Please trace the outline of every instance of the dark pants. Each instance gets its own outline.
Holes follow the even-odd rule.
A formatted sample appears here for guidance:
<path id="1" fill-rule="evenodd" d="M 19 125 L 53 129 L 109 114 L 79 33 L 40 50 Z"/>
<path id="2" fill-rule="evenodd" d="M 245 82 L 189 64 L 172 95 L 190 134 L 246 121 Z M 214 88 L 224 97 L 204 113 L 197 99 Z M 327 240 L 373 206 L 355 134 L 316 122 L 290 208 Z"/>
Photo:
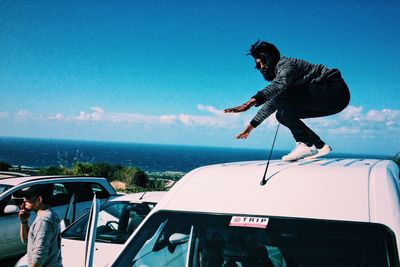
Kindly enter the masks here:
<path id="1" fill-rule="evenodd" d="M 338 73 L 335 77 L 331 77 L 322 83 L 311 83 L 299 86 L 294 86 L 290 87 L 276 98 L 275 104 L 277 109 L 276 117 L 279 122 L 289 128 L 294 137 L 297 142 L 303 142 L 309 146 L 314 145 L 320 149 L 325 143 L 321 140 L 319 136 L 303 123 L 301 119 L 320 117 L 335 114 L 341 111 L 348 105 L 350 98 L 350 94 L 347 85 Z"/>

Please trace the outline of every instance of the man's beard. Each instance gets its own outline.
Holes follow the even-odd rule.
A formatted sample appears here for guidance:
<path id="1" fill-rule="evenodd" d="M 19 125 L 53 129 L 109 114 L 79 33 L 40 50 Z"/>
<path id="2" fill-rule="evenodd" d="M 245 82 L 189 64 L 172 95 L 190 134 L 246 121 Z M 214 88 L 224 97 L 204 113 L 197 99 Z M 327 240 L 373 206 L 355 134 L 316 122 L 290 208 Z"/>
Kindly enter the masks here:
<path id="1" fill-rule="evenodd" d="M 266 81 L 272 81 L 275 77 L 276 76 L 275 73 L 275 69 L 274 67 L 265 65 L 264 67 L 260 69 L 260 72 L 263 76 Z"/>

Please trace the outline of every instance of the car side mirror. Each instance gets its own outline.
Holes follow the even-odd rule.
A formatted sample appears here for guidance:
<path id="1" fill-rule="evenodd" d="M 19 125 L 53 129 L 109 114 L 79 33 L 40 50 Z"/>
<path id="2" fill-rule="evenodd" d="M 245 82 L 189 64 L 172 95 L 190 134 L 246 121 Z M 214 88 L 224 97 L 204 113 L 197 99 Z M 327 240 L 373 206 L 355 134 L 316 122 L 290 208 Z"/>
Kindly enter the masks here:
<path id="1" fill-rule="evenodd" d="M 169 238 L 169 240 L 170 244 L 175 245 L 186 243 L 189 239 L 189 235 L 184 234 L 180 233 L 173 233 Z"/>
<path id="2" fill-rule="evenodd" d="M 19 211 L 19 207 L 16 205 L 7 205 L 4 210 L 4 213 L 7 214 L 18 213 Z"/>
<path id="3" fill-rule="evenodd" d="M 175 233 L 171 235 L 169 239 L 168 251 L 172 254 L 173 254 L 177 246 L 178 245 L 186 243 L 189 239 L 189 235 L 187 235 L 180 233 Z"/>

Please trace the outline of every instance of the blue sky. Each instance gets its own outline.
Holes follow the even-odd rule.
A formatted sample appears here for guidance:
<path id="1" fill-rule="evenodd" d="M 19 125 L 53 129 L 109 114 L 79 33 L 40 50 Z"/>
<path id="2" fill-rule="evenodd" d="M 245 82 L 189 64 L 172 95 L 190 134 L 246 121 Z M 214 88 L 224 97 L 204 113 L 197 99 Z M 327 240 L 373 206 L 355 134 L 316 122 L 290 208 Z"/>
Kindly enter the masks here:
<path id="1" fill-rule="evenodd" d="M 338 115 L 305 121 L 337 152 L 393 155 L 400 151 L 400 82 L 398 72 L 400 68 L 400 38 L 398 27 L 400 23 L 400 1 L 163 1 L 0 1 L 0 136 L 11 136 L 169 144 L 233 147 L 268 148 L 272 142 L 276 121 L 273 115 L 256 129 L 246 141 L 233 139 L 251 119 L 257 108 L 239 115 L 223 114 L 222 109 L 243 103 L 267 84 L 254 68 L 254 62 L 246 53 L 250 45 L 259 38 L 275 43 L 282 55 L 300 58 L 340 69 L 351 91 L 350 107 Z M 294 143 L 289 131 L 282 126 L 276 144 L 277 149 L 291 149 Z"/>

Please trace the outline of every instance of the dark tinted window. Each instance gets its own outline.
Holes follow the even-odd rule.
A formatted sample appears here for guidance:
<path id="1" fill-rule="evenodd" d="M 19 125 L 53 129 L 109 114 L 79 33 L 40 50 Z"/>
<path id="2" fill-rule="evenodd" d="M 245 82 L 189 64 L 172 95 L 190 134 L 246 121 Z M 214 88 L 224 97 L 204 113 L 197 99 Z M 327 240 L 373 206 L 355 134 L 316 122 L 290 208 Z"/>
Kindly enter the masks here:
<path id="1" fill-rule="evenodd" d="M 150 211 L 153 204 L 147 203 L 136 204 L 127 202 L 113 202 L 115 201 L 106 203 L 102 206 L 98 216 L 96 239 L 97 242 L 102 242 L 123 244 L 142 221 Z M 86 234 L 88 218 L 88 213 L 63 232 L 63 238 L 78 240 L 84 240 Z"/>
<path id="2" fill-rule="evenodd" d="M 12 187 L 9 185 L 4 185 L 0 184 L 0 194 L 4 192 L 10 188 Z"/>
<path id="3" fill-rule="evenodd" d="M 93 193 L 97 195 L 95 196 L 100 199 L 108 198 L 109 196 L 108 192 L 99 184 L 95 183 L 91 183 L 91 188 Z"/>
<path id="4" fill-rule="evenodd" d="M 245 217 L 248 223 L 252 217 L 201 214 L 161 212 L 151 217 L 126 248 L 113 266 L 137 266 L 155 263 L 159 266 L 177 266 L 189 258 L 189 266 L 204 266 L 206 262 L 214 261 L 224 266 L 367 266 L 399 266 L 399 262 L 394 234 L 386 227 L 380 224 L 317 220 L 278 218 L 265 218 L 253 217 L 253 221 L 266 219 L 265 224 L 253 223 L 246 224 L 236 223 Z"/>
<path id="5" fill-rule="evenodd" d="M 53 189 L 53 194 L 51 202 L 51 206 L 55 206 L 66 205 L 68 204 L 70 199 L 72 195 L 71 193 L 67 191 L 67 189 L 63 183 L 55 183 Z"/>
<path id="6" fill-rule="evenodd" d="M 104 199 L 109 197 L 108 193 L 100 184 L 88 182 L 70 182 L 68 183 L 64 183 L 65 186 L 67 190 L 71 195 L 75 193 L 76 201 L 79 202 L 92 201 L 93 199 L 94 194 L 96 194 L 97 198 L 100 199 Z"/>

